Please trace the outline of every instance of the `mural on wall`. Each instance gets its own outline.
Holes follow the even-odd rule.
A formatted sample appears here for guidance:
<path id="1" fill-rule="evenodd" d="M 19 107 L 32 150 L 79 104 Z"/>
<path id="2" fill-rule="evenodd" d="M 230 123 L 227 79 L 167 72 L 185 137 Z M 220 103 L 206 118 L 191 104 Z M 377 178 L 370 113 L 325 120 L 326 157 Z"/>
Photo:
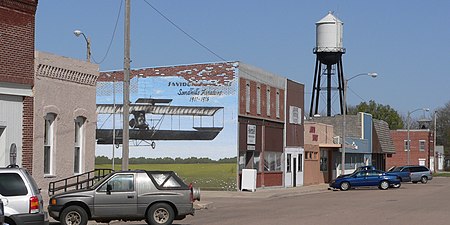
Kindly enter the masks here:
<path id="1" fill-rule="evenodd" d="M 210 66 L 205 66 L 202 70 L 196 69 L 178 71 L 171 74 L 160 74 L 142 75 L 134 76 L 130 81 L 130 117 L 128 121 L 130 132 L 130 157 L 186 159 L 187 158 L 199 159 L 198 163 L 203 162 L 205 158 L 211 159 L 209 165 L 203 163 L 196 168 L 201 175 L 208 171 L 215 174 L 204 175 L 202 182 L 193 176 L 191 181 L 198 183 L 203 183 L 211 188 L 226 189 L 234 189 L 236 185 L 237 152 L 238 128 L 238 85 L 234 64 L 228 64 L 228 73 L 215 73 L 217 64 Z M 98 115 L 97 128 L 97 156 L 103 156 L 112 157 L 112 142 L 116 145 L 115 157 L 121 157 L 122 129 L 123 120 L 122 115 L 122 82 L 100 81 L 97 85 L 97 111 Z M 113 141 L 113 119 L 116 137 Z M 228 159 L 226 165 L 220 165 L 223 159 Z M 112 77 L 111 73 L 104 72 L 105 75 Z M 217 170 L 211 170 L 214 163 Z M 222 166 L 227 167 L 218 169 Z"/>

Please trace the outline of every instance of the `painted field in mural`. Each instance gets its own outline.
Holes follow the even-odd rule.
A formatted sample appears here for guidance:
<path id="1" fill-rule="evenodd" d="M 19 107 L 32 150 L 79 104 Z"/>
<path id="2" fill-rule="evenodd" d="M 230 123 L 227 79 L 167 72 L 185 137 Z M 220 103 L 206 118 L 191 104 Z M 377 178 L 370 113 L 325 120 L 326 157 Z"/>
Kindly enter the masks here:
<path id="1" fill-rule="evenodd" d="M 203 190 L 214 190 L 229 191 L 236 190 L 236 163 L 206 163 L 202 164 L 130 164 L 129 169 L 133 170 L 137 169 L 144 170 L 174 170 L 187 184 L 192 183 L 197 187 L 199 187 Z M 111 164 L 100 164 L 95 166 L 98 168 L 111 168 Z M 120 165 L 115 164 L 115 169 L 120 171 Z"/>

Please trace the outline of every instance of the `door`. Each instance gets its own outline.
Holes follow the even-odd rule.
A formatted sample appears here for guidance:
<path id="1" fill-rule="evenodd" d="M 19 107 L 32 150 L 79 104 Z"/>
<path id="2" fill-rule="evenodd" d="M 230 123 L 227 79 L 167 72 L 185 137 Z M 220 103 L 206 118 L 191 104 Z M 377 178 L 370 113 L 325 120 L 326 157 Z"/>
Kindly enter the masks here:
<path id="1" fill-rule="evenodd" d="M 94 200 L 94 216 L 109 217 L 126 216 L 131 217 L 137 214 L 137 196 L 136 192 L 134 174 L 116 174 L 101 186 L 99 187 L 95 193 Z"/>
<path id="2" fill-rule="evenodd" d="M 303 184 L 303 170 L 304 158 L 303 160 L 304 150 L 301 148 L 295 148 L 291 147 L 285 149 L 284 160 L 284 183 L 285 187 L 291 187 L 302 186 Z"/>

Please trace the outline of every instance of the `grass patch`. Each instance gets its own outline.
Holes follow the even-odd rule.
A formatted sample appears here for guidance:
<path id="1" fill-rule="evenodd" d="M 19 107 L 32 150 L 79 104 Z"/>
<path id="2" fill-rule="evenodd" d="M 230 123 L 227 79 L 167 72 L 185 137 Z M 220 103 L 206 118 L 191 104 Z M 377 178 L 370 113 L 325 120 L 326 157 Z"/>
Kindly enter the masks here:
<path id="1" fill-rule="evenodd" d="M 434 173 L 433 176 L 438 177 L 450 177 L 450 172 L 445 172 L 447 173 Z"/>
<path id="2" fill-rule="evenodd" d="M 237 164 L 233 163 L 207 163 L 201 164 L 129 164 L 129 170 L 171 170 L 176 172 L 187 184 L 192 183 L 197 187 L 199 187 L 204 190 L 223 190 L 225 191 L 236 190 Z M 99 164 L 94 166 L 97 168 L 111 168 L 111 164 Z M 121 165 L 115 165 L 115 170 L 121 170 Z"/>

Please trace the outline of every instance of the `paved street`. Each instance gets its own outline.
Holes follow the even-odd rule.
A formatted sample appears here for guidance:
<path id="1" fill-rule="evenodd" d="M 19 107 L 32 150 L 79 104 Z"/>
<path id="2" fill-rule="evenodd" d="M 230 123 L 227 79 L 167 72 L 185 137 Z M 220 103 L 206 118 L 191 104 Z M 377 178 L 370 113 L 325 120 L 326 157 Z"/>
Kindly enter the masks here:
<path id="1" fill-rule="evenodd" d="M 436 178 L 427 184 L 405 184 L 399 189 L 390 189 L 386 191 L 368 188 L 344 192 L 340 191 L 329 191 L 324 193 L 295 196 L 291 194 L 285 196 L 273 197 L 262 199 L 240 198 L 215 198 L 210 200 L 214 202 L 212 207 L 207 210 L 202 210 L 193 217 L 188 218 L 181 224 L 256 224 L 260 225 L 289 224 L 363 224 L 367 225 L 376 224 L 405 224 L 409 225 L 420 224 L 448 224 L 450 217 L 448 212 L 450 191 L 450 178 Z"/>
<path id="2" fill-rule="evenodd" d="M 375 188 L 364 188 L 345 192 L 326 190 L 326 185 L 320 185 L 309 187 L 282 189 L 269 189 L 259 190 L 253 193 L 249 192 L 240 192 L 236 193 L 226 192 L 205 192 L 201 203 L 206 209 L 198 210 L 195 216 L 189 216 L 184 220 L 174 222 L 178 225 L 245 224 L 266 225 L 317 224 L 353 224 L 357 225 L 386 224 L 400 225 L 447 224 L 450 220 L 450 216 L 448 212 L 450 191 L 450 178 L 437 177 L 427 184 L 403 184 L 400 189 L 390 189 L 386 191 L 382 191 Z M 110 224 L 147 224 L 143 222 L 127 222 L 115 221 Z"/>

